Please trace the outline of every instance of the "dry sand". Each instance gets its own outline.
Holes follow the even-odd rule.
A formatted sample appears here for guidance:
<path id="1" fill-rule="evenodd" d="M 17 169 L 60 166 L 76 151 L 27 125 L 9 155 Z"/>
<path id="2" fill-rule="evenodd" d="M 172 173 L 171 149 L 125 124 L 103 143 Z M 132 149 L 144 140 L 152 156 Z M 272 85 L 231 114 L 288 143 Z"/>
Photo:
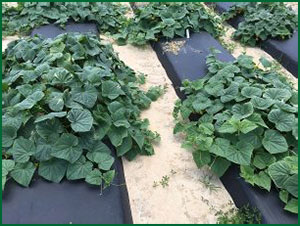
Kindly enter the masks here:
<path id="1" fill-rule="evenodd" d="M 134 161 L 130 162 L 124 159 L 124 169 L 134 223 L 216 223 L 216 218 L 214 215 L 217 210 L 224 209 L 226 205 L 231 201 L 231 198 L 218 178 L 213 178 L 210 182 L 221 188 L 212 192 L 199 181 L 206 175 L 210 175 L 209 169 L 198 169 L 193 161 L 191 153 L 181 147 L 181 139 L 173 134 L 174 124 L 172 114 L 174 103 L 178 98 L 166 73 L 152 48 L 148 46 L 142 49 L 131 46 L 132 45 L 120 46 L 114 45 L 115 51 L 119 53 L 119 58 L 136 71 L 144 73 L 148 75 L 146 85 L 148 87 L 152 85 L 168 85 L 165 95 L 152 104 L 150 108 L 142 113 L 142 118 L 148 118 L 150 122 L 150 129 L 158 132 L 161 136 L 161 140 L 159 144 L 154 146 L 155 150 L 155 156 L 139 156 Z M 164 188 L 160 186 L 153 188 L 154 181 L 158 182 L 166 175 L 170 176 L 169 182 L 169 186 Z M 173 175 L 171 171 L 177 172 Z"/>

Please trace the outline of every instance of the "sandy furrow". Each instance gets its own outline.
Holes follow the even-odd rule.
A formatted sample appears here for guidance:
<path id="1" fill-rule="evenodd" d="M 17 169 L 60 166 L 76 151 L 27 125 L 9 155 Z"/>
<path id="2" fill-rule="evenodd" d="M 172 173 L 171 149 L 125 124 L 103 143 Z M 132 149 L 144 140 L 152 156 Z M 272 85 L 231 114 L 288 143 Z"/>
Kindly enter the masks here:
<path id="1" fill-rule="evenodd" d="M 142 113 L 142 118 L 148 118 L 150 122 L 150 129 L 158 132 L 161 136 L 161 142 L 154 146 L 156 154 L 150 157 L 146 156 L 140 156 L 130 163 L 124 158 L 124 169 L 134 223 L 216 223 L 216 218 L 214 215 L 217 210 L 223 209 L 232 200 L 219 179 L 214 177 L 210 182 L 219 188 L 215 191 L 211 191 L 200 182 L 205 175 L 210 175 L 209 169 L 197 169 L 190 152 L 181 147 L 181 141 L 179 137 L 173 135 L 174 122 L 173 121 L 172 112 L 177 96 L 167 75 L 151 47 L 147 46 L 143 49 L 134 47 L 130 45 L 122 46 L 114 45 L 115 51 L 119 53 L 119 58 L 136 71 L 148 74 L 146 86 L 157 85 L 167 85 L 168 87 L 165 94 L 157 101 L 153 103 L 150 108 Z M 161 185 L 153 187 L 154 183 L 159 181 L 166 175 L 170 177 L 168 185 L 164 189 Z"/>

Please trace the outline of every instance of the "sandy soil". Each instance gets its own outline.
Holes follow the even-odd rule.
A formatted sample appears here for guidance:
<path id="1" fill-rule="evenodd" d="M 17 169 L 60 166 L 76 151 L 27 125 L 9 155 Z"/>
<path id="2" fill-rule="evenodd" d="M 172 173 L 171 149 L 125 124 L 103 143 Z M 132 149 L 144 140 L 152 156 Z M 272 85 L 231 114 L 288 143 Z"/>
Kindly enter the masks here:
<path id="1" fill-rule="evenodd" d="M 198 170 L 192 159 L 192 154 L 181 147 L 181 139 L 173 135 L 174 124 L 172 114 L 174 102 L 178 99 L 170 81 L 159 61 L 155 53 L 150 46 L 141 49 L 129 45 L 125 46 L 114 46 L 115 51 L 117 51 L 121 60 L 136 71 L 148 74 L 146 86 L 167 84 L 168 87 L 165 94 L 157 101 L 153 103 L 150 108 L 142 113 L 142 117 L 148 118 L 150 122 L 150 128 L 161 135 L 161 142 L 155 146 L 155 155 L 150 157 L 146 156 L 140 156 L 130 163 L 124 159 L 124 168 L 134 222 L 135 223 L 216 223 L 216 218 L 214 215 L 217 210 L 223 209 L 232 200 L 218 178 L 212 178 L 211 183 L 219 187 L 216 191 L 211 191 L 200 182 L 205 175 L 210 175 L 209 171 L 205 169 Z M 169 176 L 169 186 L 164 188 L 161 186 L 153 187 L 155 181 L 159 182 L 165 174 Z"/>

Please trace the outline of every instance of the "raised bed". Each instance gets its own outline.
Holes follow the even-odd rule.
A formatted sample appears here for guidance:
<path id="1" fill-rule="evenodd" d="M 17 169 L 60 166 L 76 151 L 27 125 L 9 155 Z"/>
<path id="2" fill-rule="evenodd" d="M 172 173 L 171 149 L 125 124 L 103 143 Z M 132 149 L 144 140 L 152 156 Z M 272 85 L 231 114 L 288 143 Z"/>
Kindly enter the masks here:
<path id="1" fill-rule="evenodd" d="M 108 143 L 116 160 L 113 167 L 116 171 L 116 175 L 112 185 L 107 188 L 101 193 L 101 188 L 96 186 L 89 185 L 83 181 L 72 181 L 64 180 L 58 184 L 48 182 L 40 178 L 34 180 L 31 184 L 30 188 L 23 188 L 11 180 L 7 182 L 5 190 L 2 197 L 2 224 L 34 224 L 38 223 L 67 224 L 71 223 L 76 224 L 132 224 L 132 219 L 121 159 L 116 157 L 114 148 Z M 65 30 L 53 25 L 46 25 L 34 30 L 31 35 L 39 34 L 46 38 L 52 38 L 60 34 L 68 32 L 92 32 L 98 34 L 97 28 L 95 24 L 85 23 L 80 24 L 68 23 Z"/>
<path id="2" fill-rule="evenodd" d="M 290 39 L 284 40 L 269 39 L 267 40 L 262 42 L 260 47 L 269 54 L 275 59 L 282 64 L 283 68 L 284 67 L 296 77 L 298 78 L 298 31 L 295 31 L 293 35 Z M 216 5 L 216 10 L 220 13 L 226 12 L 231 6 L 235 4 L 235 2 L 217 2 Z M 237 28 L 239 23 L 243 20 L 243 17 L 239 16 L 226 21 L 235 28 Z"/>
<path id="3" fill-rule="evenodd" d="M 185 41 L 185 44 L 178 53 L 178 56 L 170 52 L 166 52 L 162 49 L 166 41 L 162 41 L 152 44 L 153 48 L 156 52 L 158 57 L 172 82 L 177 94 L 180 98 L 184 98 L 184 94 L 180 92 L 179 87 L 184 79 L 194 80 L 205 76 L 207 70 L 205 62 L 205 58 L 209 54 L 211 46 L 222 52 L 219 56 L 219 59 L 226 61 L 230 61 L 235 58 L 230 54 L 210 35 L 206 32 L 199 32 L 191 35 L 190 39 L 182 38 L 175 39 L 172 41 Z M 233 164 L 221 179 L 222 182 L 227 190 L 230 194 L 236 206 L 239 207 L 248 204 L 253 207 L 258 208 L 262 215 L 262 223 L 272 224 L 275 223 L 285 223 L 294 224 L 298 222 L 298 216 L 283 210 L 283 205 L 278 196 L 278 191 L 273 189 L 271 192 L 265 192 L 258 188 L 252 186 L 244 181 L 239 175 L 239 170 L 237 166 Z"/>

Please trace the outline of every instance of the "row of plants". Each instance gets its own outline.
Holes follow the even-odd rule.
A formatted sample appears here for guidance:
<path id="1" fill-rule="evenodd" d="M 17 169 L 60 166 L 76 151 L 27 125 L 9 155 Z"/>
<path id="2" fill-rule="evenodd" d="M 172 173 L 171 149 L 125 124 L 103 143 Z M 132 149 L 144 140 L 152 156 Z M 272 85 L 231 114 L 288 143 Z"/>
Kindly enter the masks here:
<path id="1" fill-rule="evenodd" d="M 298 16 L 291 7 L 286 6 L 286 4 L 282 2 L 245 2 L 243 3 L 237 3 L 232 6 L 227 12 L 223 13 L 222 18 L 226 21 L 238 16 L 243 16 L 243 21 L 239 23 L 237 30 L 233 34 L 233 38 L 238 39 L 242 44 L 253 46 L 258 45 L 262 41 L 266 40 L 270 38 L 282 39 L 288 39 L 293 35 L 294 31 L 298 29 Z"/>
<path id="2" fill-rule="evenodd" d="M 134 17 L 128 18 L 125 16 L 129 9 L 125 6 L 119 3 L 99 2 L 26 2 L 24 3 L 18 3 L 17 7 L 2 6 L 2 30 L 4 36 L 9 35 L 20 34 L 24 35 L 29 34 L 31 30 L 45 24 L 54 23 L 64 27 L 68 21 L 83 22 L 95 22 L 98 28 L 101 33 L 107 33 L 113 36 L 119 44 L 129 43 L 136 45 L 144 45 L 151 41 L 156 41 L 162 38 L 171 39 L 175 37 L 184 37 L 187 29 L 193 32 L 197 32 L 201 30 L 207 31 L 215 37 L 219 37 L 223 33 L 222 20 L 208 12 L 202 3 L 198 2 L 152 2 L 140 7 L 136 8 Z M 235 4 L 226 12 L 222 16 L 225 21 L 233 18 L 237 16 L 243 16 L 243 21 L 239 23 L 238 28 L 233 34 L 233 38 L 240 40 L 240 42 L 247 45 L 254 46 L 269 38 L 275 38 L 286 39 L 291 37 L 298 26 L 298 16 L 292 9 L 281 2 L 267 2 L 263 3 L 251 2 Z"/>
<path id="3" fill-rule="evenodd" d="M 155 2 L 150 3 L 143 7 L 138 8 L 132 18 L 128 18 L 124 15 L 130 10 L 125 6 L 118 3 L 100 2 L 27 2 L 23 3 L 18 3 L 17 7 L 2 6 L 2 30 L 4 36 L 17 34 L 26 35 L 30 33 L 32 29 L 51 23 L 57 24 L 63 28 L 68 21 L 83 22 L 95 22 L 98 28 L 101 33 L 109 33 L 120 44 L 128 43 L 136 45 L 144 45 L 151 41 L 156 41 L 162 38 L 184 37 L 187 29 L 194 32 L 201 30 L 205 30 L 215 36 L 219 36 L 222 30 L 221 25 L 221 20 L 213 16 L 207 12 L 202 3 L 192 3 L 188 2 L 182 3 L 175 3 L 167 2 L 163 3 Z"/>
<path id="4" fill-rule="evenodd" d="M 2 3 L 2 28 L 3 36 L 14 35 L 16 34 L 21 35 L 28 35 L 34 29 L 46 24 L 53 23 L 65 28 L 66 23 L 70 21 L 79 22 L 93 22 L 97 24 L 99 31 L 104 33 L 107 32 L 113 34 L 118 32 L 127 20 L 125 15 L 128 10 L 128 8 L 118 3 L 102 2 L 19 2 L 16 8 Z"/>
<path id="5" fill-rule="evenodd" d="M 58 183 L 65 177 L 69 180 L 83 179 L 90 184 L 106 187 L 111 184 L 116 173 L 113 166 L 115 159 L 111 150 L 106 144 L 111 143 L 116 150 L 116 157 L 124 156 L 130 160 L 134 159 L 138 154 L 151 156 L 154 152 L 152 143 L 160 138 L 158 134 L 148 130 L 148 119 L 140 120 L 140 114 L 142 110 L 147 108 L 164 92 L 164 88 L 159 86 L 152 87 L 146 92 L 139 89 L 140 80 L 133 70 L 120 61 L 110 45 L 103 45 L 97 36 L 72 33 L 58 36 L 53 39 L 44 39 L 37 37 L 21 39 L 10 43 L 2 56 L 3 69 L 2 74 L 2 190 L 7 180 L 11 178 L 24 187 L 29 186 L 35 173 L 46 180 Z"/>
<path id="6" fill-rule="evenodd" d="M 186 95 L 186 99 L 177 101 L 173 113 L 176 123 L 174 133 L 183 133 L 185 137 L 183 147 L 192 151 L 194 160 L 199 168 L 207 165 L 220 178 L 232 164 L 237 164 L 240 169 L 240 176 L 252 185 L 270 191 L 273 184 L 279 191 L 280 199 L 286 204 L 284 209 L 298 214 L 298 91 L 293 89 L 292 85 L 273 68 L 271 63 L 262 57 L 260 61 L 266 70 L 258 69 L 250 56 L 242 55 L 232 62 L 222 62 L 216 58 L 216 50 L 207 57 L 208 72 L 204 78 L 194 81 L 184 81 L 181 90 Z"/>
<path id="7" fill-rule="evenodd" d="M 156 41 L 162 39 L 171 39 L 175 37 L 185 37 L 187 28 L 191 32 L 198 32 L 203 29 L 215 37 L 221 36 L 223 30 L 221 23 L 221 19 L 207 12 L 202 2 L 151 2 L 143 6 L 139 7 L 135 10 L 135 14 L 129 21 L 120 34 L 116 34 L 115 37 L 119 43 L 128 43 L 136 45 L 144 45 L 151 41 Z"/>

